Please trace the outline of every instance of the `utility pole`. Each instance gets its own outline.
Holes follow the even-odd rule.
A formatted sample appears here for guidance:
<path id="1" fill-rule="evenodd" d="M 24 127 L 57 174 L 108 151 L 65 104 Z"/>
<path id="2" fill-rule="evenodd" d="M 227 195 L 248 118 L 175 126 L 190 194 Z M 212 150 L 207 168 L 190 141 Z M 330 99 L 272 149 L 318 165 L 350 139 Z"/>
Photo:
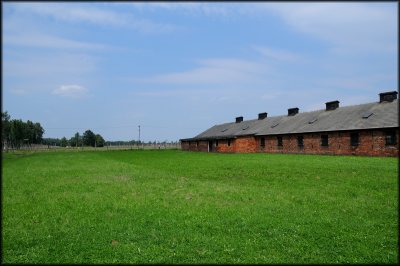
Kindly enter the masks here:
<path id="1" fill-rule="evenodd" d="M 139 144 L 140 142 L 140 125 L 138 126 L 139 134 Z"/>

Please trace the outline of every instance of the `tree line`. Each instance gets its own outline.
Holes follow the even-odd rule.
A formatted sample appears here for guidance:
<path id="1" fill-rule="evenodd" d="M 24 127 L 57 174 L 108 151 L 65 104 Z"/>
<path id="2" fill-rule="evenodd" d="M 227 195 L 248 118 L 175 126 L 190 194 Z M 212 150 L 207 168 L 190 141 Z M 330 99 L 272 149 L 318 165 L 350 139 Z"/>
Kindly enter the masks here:
<path id="1" fill-rule="evenodd" d="M 93 147 L 116 146 L 123 146 L 127 145 L 131 146 L 148 145 L 146 146 L 157 145 L 177 144 L 180 142 L 156 141 L 150 141 L 146 142 L 134 140 L 128 141 L 105 141 L 103 137 L 99 134 L 96 134 L 92 131 L 88 129 L 81 135 L 78 131 L 71 138 L 67 139 L 65 136 L 61 138 L 43 138 L 44 130 L 40 123 L 28 120 L 25 122 L 20 119 L 11 119 L 10 115 L 6 112 L 2 112 L 2 135 L 1 133 L 2 150 L 15 149 L 19 149 L 23 146 L 29 146 L 32 144 L 41 144 L 50 146 L 69 147 L 78 147 L 89 146 Z"/>
<path id="2" fill-rule="evenodd" d="M 33 144 L 40 144 L 65 147 L 70 146 L 82 147 L 81 146 L 103 147 L 105 144 L 105 140 L 100 134 L 96 134 L 90 130 L 86 130 L 81 136 L 79 132 L 69 139 L 65 137 L 61 138 L 43 138 L 44 130 L 40 123 L 28 120 L 25 122 L 20 119 L 12 119 L 7 111 L 2 113 L 2 132 L 1 136 L 2 150 L 15 149 L 19 149 L 23 146 L 29 146 Z"/>
<path id="3" fill-rule="evenodd" d="M 44 138 L 43 140 L 43 144 L 51 146 L 55 146 L 68 147 L 66 146 L 77 147 L 87 146 L 98 147 L 103 147 L 106 143 L 104 139 L 100 134 L 96 134 L 90 130 L 86 130 L 81 136 L 79 132 L 77 132 L 69 139 L 68 140 L 65 136 L 61 139 L 57 138 Z"/>
<path id="4" fill-rule="evenodd" d="M 35 123 L 29 120 L 25 122 L 20 119 L 11 119 L 10 115 L 6 112 L 2 112 L 2 134 L 1 136 L 2 150 L 11 148 L 14 149 L 19 149 L 23 145 L 40 144 L 42 141 L 42 137 L 45 131 L 39 123 Z"/>

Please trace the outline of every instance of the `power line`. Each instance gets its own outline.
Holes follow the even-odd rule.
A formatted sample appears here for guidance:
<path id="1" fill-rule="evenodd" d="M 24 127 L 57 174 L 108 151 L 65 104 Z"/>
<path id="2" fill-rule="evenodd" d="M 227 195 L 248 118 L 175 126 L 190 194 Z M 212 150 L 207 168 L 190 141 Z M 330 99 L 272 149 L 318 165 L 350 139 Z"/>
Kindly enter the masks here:
<path id="1" fill-rule="evenodd" d="M 45 127 L 45 129 L 82 129 L 84 130 L 89 128 L 94 129 L 104 129 L 117 128 L 132 127 L 136 127 L 139 125 L 122 125 L 118 126 L 109 126 L 91 127 Z M 153 128 L 165 128 L 184 129 L 201 129 L 203 128 L 192 127 L 188 127 L 170 126 L 163 126 L 145 125 L 141 125 L 142 127 Z"/>

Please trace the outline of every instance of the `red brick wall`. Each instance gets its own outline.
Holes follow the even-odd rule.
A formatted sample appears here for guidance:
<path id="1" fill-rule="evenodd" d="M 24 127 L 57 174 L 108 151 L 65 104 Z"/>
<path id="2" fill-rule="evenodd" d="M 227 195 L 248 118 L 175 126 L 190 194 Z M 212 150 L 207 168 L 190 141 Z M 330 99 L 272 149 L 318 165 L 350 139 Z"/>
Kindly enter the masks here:
<path id="1" fill-rule="evenodd" d="M 189 143 L 191 142 L 187 141 L 181 141 L 181 149 L 185 151 L 189 151 Z"/>
<path id="2" fill-rule="evenodd" d="M 255 137 L 253 136 L 248 136 L 246 137 L 239 137 L 235 139 L 234 150 L 235 152 L 246 153 L 253 153 L 257 151 L 257 141 Z"/>
<path id="3" fill-rule="evenodd" d="M 230 147 L 227 140 L 218 140 L 218 147 L 214 139 L 213 151 L 227 153 L 231 152 L 246 153 L 260 152 L 275 153 L 289 153 L 312 154 L 350 155 L 383 156 L 399 156 L 399 130 L 396 130 L 397 138 L 397 145 L 386 145 L 384 130 L 365 130 L 359 132 L 359 146 L 351 146 L 350 141 L 350 134 L 357 131 L 323 133 L 314 133 L 302 134 L 304 146 L 300 148 L 297 144 L 297 138 L 298 134 L 286 135 L 282 135 L 283 143 L 282 147 L 277 147 L 277 136 L 265 136 L 265 147 L 260 146 L 260 137 L 249 136 L 245 137 L 240 137 L 231 140 Z M 182 150 L 208 152 L 208 141 L 190 142 L 182 141 Z M 328 134 L 329 142 L 329 146 L 325 147 L 321 145 L 321 134 Z"/>
<path id="4" fill-rule="evenodd" d="M 215 150 L 219 152 L 229 153 L 234 152 L 234 150 L 235 140 L 233 139 L 230 140 L 230 145 L 228 145 L 229 140 L 218 140 L 218 146 L 215 147 Z"/>
<path id="5" fill-rule="evenodd" d="M 197 151 L 208 152 L 208 141 L 182 141 L 181 145 L 181 149 L 187 151 Z"/>
<path id="6" fill-rule="evenodd" d="M 283 141 L 283 147 L 277 147 L 277 136 L 265 136 L 265 147 L 260 147 L 260 138 L 257 138 L 257 152 L 284 153 L 294 153 L 317 154 L 355 155 L 378 156 L 398 156 L 399 146 L 399 131 L 397 130 L 397 145 L 385 145 L 385 132 L 381 130 L 367 130 L 365 131 L 358 131 L 359 135 L 359 146 L 351 146 L 350 139 L 350 134 L 357 131 L 349 132 L 317 133 L 302 134 L 304 146 L 301 149 L 297 144 L 297 135 L 282 135 Z M 329 139 L 329 146 L 327 147 L 321 146 L 321 134 L 327 134 Z"/>

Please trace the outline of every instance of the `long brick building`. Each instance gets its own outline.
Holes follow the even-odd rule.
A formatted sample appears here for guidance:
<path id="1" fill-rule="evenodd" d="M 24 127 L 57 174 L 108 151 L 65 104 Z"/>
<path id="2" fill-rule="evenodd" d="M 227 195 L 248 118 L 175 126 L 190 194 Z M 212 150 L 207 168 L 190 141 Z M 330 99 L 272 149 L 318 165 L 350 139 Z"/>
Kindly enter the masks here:
<path id="1" fill-rule="evenodd" d="M 299 108 L 290 108 L 286 115 L 268 117 L 267 113 L 260 113 L 257 119 L 244 121 L 242 117 L 236 117 L 235 122 L 216 125 L 192 138 L 181 139 L 182 149 L 188 151 L 244 153 L 264 152 L 271 153 L 327 154 L 348 155 L 389 156 L 399 156 L 398 100 L 396 91 L 380 93 L 378 102 L 349 106 L 339 107 L 339 101 L 326 102 L 326 109 L 309 112 L 299 112 Z"/>

